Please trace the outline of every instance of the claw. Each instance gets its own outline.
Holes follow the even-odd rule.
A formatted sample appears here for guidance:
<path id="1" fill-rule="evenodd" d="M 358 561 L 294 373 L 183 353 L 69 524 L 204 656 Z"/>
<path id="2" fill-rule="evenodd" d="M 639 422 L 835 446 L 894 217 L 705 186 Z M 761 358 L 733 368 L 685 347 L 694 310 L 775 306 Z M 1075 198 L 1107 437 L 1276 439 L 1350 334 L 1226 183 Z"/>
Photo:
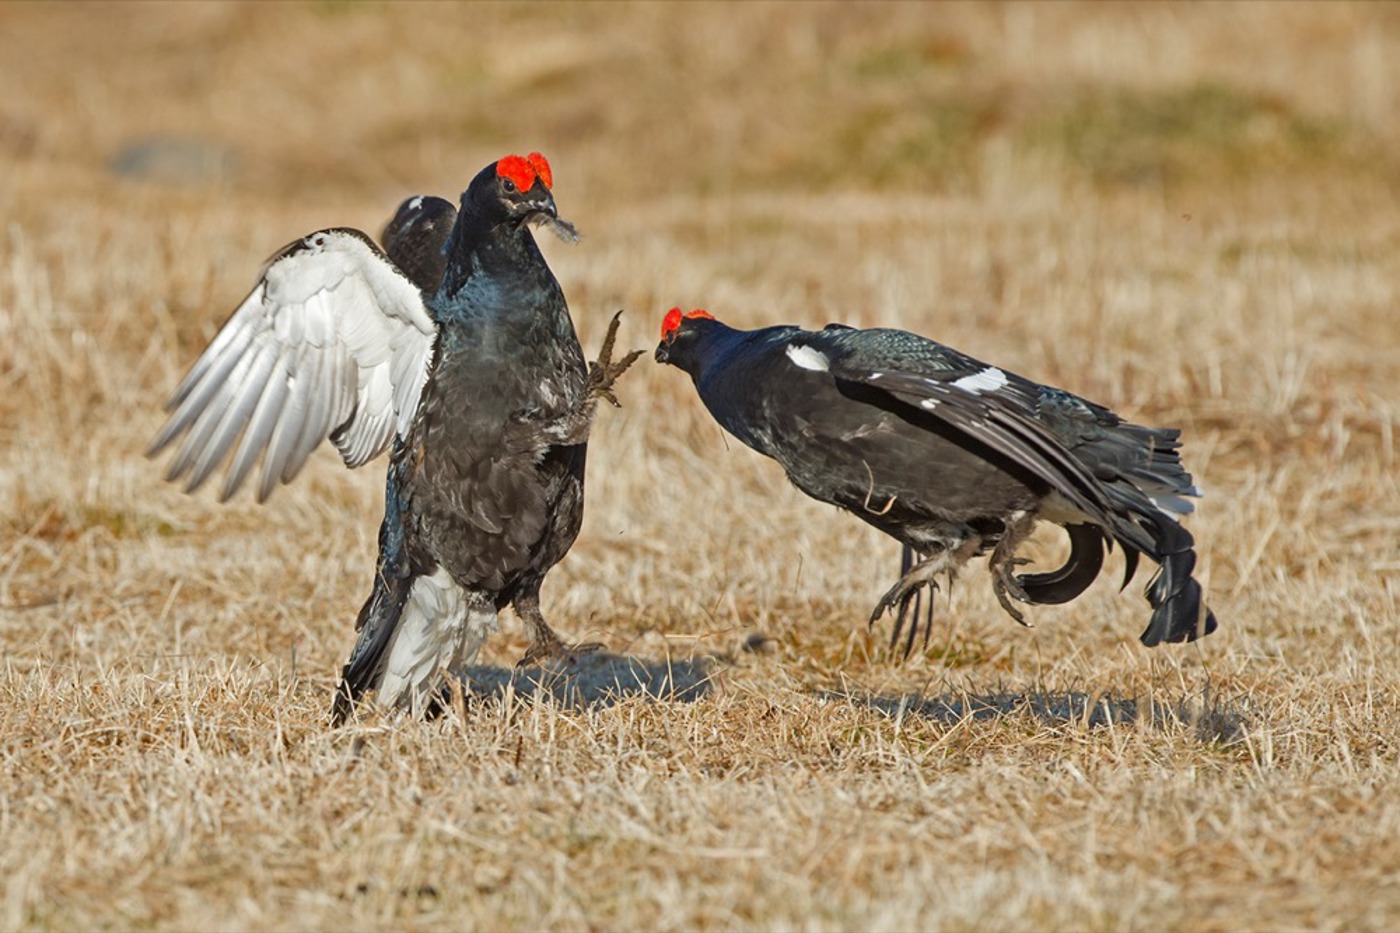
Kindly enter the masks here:
<path id="1" fill-rule="evenodd" d="M 994 592 L 1003 610 L 1022 626 L 1030 627 L 1022 612 L 1010 602 L 1013 598 L 1023 603 L 1032 603 L 1013 571 L 1016 567 L 1031 563 L 1028 558 L 1011 557 L 998 563 L 993 575 L 993 586 Z"/>
<path id="2" fill-rule="evenodd" d="M 615 407 L 622 407 L 612 389 L 613 384 L 642 354 L 641 350 L 633 350 L 616 363 L 611 358 L 622 312 L 620 309 L 611 319 L 598 355 L 597 360 L 589 363 L 589 392 L 594 396 L 605 400 Z"/>
<path id="3" fill-rule="evenodd" d="M 620 322 L 622 310 L 618 310 L 611 319 L 605 335 L 604 340 L 599 352 L 599 362 L 604 363 L 610 360 Z"/>
<path id="4" fill-rule="evenodd" d="M 532 644 L 516 664 L 517 668 L 542 665 L 546 661 L 557 659 L 572 664 L 577 662 L 578 656 L 599 651 L 604 647 L 601 643 L 591 642 L 568 645 L 557 639 L 551 641 L 538 641 Z"/>
<path id="5" fill-rule="evenodd" d="M 1027 558 L 1013 557 L 1001 563 L 996 572 L 997 583 L 1004 587 L 1007 593 L 1018 601 L 1030 604 L 1032 601 L 1025 591 L 1018 576 L 1014 572 L 1015 568 L 1033 563 Z"/>
<path id="6" fill-rule="evenodd" d="M 922 592 L 925 586 L 930 589 L 930 612 L 925 629 L 924 641 L 926 645 L 932 625 L 932 594 L 940 588 L 934 579 L 910 579 L 911 574 L 905 574 L 883 595 L 870 616 L 869 624 L 873 626 L 876 621 L 887 612 L 894 611 L 895 619 L 890 641 L 890 651 L 895 651 L 905 628 L 906 619 L 910 622 L 901 657 L 906 660 L 910 656 L 919 627 Z M 911 606 L 914 607 L 913 618 L 909 619 Z"/>
<path id="7" fill-rule="evenodd" d="M 1015 573 L 1015 568 L 1030 563 L 1029 559 L 1015 556 L 1015 550 L 1029 536 L 1035 525 L 1035 517 L 1023 513 L 1019 518 L 1008 523 L 1004 533 L 992 553 L 989 566 L 993 580 L 993 590 L 1003 610 L 1022 626 L 1031 627 L 1020 610 L 1011 603 L 1012 598 L 1022 603 L 1031 604 L 1035 602 L 1029 595 Z"/>

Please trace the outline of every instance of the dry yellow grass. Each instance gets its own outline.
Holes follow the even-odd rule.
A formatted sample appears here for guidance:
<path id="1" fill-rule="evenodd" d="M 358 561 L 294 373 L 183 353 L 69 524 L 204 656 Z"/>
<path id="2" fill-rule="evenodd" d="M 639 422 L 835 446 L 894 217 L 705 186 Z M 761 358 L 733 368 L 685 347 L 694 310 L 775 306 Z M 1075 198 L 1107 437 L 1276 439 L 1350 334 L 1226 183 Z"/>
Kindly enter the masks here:
<path id="1" fill-rule="evenodd" d="M 1393 929 L 1400 925 L 1400 487 L 1394 438 L 1400 377 L 1400 20 L 1393 6 L 426 6 L 0 6 L 0 877 L 0 929 Z M 323 225 L 377 228 L 407 193 L 453 194 L 489 158 L 534 147 L 552 158 L 560 207 L 586 234 L 579 247 L 544 244 L 590 348 L 619 306 L 627 344 L 651 347 L 664 308 L 706 306 L 739 324 L 847 322 L 903 326 L 1108 403 L 1132 418 L 1186 429 L 1185 457 L 1209 493 L 1192 523 L 1221 631 L 1198 646 L 1145 651 L 1137 642 L 1147 604 L 1104 579 L 1072 606 L 1036 608 L 1029 632 L 1002 616 L 978 567 L 945 603 L 928 655 L 896 665 L 861 621 L 895 570 L 895 545 L 789 489 L 776 467 L 719 434 L 679 372 L 639 363 L 595 433 L 585 534 L 545 589 L 546 609 L 561 631 L 610 646 L 581 668 L 512 679 L 524 641 L 512 623 L 486 650 L 466 712 L 427 725 L 386 719 L 332 734 L 324 716 L 371 568 L 383 466 L 348 473 L 327 450 L 266 508 L 181 495 L 142 456 L 164 396 L 279 244 Z"/>

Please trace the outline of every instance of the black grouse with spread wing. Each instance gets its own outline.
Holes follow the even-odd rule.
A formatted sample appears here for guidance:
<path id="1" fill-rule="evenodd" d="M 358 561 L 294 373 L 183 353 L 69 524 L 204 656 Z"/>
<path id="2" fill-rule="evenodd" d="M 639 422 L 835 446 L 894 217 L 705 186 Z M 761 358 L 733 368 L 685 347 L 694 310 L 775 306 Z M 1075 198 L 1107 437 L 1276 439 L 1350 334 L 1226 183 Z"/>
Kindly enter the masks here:
<path id="1" fill-rule="evenodd" d="M 283 249 L 172 395 L 170 419 L 152 444 L 152 454 L 180 440 L 166 476 L 194 490 L 227 460 L 222 499 L 232 495 L 262 462 L 256 489 L 259 501 L 293 478 L 323 439 L 330 437 L 348 466 L 360 466 L 392 445 L 375 583 L 356 623 L 359 635 L 338 689 L 332 719 L 342 722 L 365 691 L 376 690 L 381 703 L 422 712 L 435 702 L 447 675 L 470 663 L 506 606 L 513 607 L 531 634 L 527 660 L 567 651 L 540 613 L 542 579 L 570 548 L 581 525 L 586 443 L 598 398 L 612 399 L 611 384 L 635 356 L 611 362 L 615 316 L 598 362 L 586 366 L 561 289 L 539 251 L 528 227 L 540 223 L 571 239 L 574 229 L 556 215 L 549 164 L 534 152 L 529 157 L 509 156 L 483 169 L 469 185 L 454 218 L 438 198 L 407 201 L 385 235 L 392 260 L 360 231 L 342 228 L 319 231 Z"/>
<path id="2" fill-rule="evenodd" d="M 1194 573 L 1194 539 L 1177 519 L 1193 510 L 1186 497 L 1200 495 L 1179 460 L 1179 431 L 1132 425 L 1100 406 L 1060 389 L 1044 386 L 906 331 L 833 326 L 814 332 L 785 325 L 750 331 L 731 329 L 704 311 L 667 314 L 655 357 L 689 373 L 705 406 L 724 428 L 752 448 L 780 462 L 795 486 L 816 499 L 840 506 L 899 541 L 919 557 L 876 605 L 871 622 L 887 611 L 896 611 L 895 639 L 918 592 L 942 572 L 951 576 L 971 557 L 989 553 L 994 590 L 1005 611 L 1025 623 L 1014 603 L 1063 603 L 1076 597 L 1099 575 L 1106 546 L 1123 546 L 1130 580 L 1141 554 L 1160 565 L 1146 592 L 1153 614 L 1141 638 L 1145 645 L 1191 641 L 1217 628 Z M 1065 565 L 1052 572 L 1016 574 L 1016 551 L 1041 519 L 1064 526 L 1072 549 Z M 916 624 L 910 626 L 905 652 L 912 647 Z"/>

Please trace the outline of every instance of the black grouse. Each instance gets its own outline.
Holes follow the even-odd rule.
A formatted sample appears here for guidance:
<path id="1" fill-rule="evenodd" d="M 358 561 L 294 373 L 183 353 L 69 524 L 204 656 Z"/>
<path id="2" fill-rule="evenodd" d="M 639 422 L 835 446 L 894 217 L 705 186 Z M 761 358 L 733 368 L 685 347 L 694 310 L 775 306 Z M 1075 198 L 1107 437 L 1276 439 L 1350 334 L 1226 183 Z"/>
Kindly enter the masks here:
<path id="1" fill-rule="evenodd" d="M 916 594 L 942 572 L 951 577 L 969 558 L 989 553 L 993 587 L 1003 609 L 1024 625 L 1022 613 L 1011 603 L 1065 603 L 1083 592 L 1102 568 L 1105 544 L 1124 547 L 1127 585 L 1142 553 L 1160 566 L 1145 592 L 1153 613 L 1141 640 L 1146 645 L 1193 640 L 1217 628 L 1193 574 L 1194 538 L 1177 520 L 1193 508 L 1184 497 L 1200 495 L 1179 460 L 1179 431 L 1130 425 L 1105 408 L 1061 389 L 1044 386 L 907 331 L 830 326 L 815 332 L 784 325 L 749 331 L 730 328 L 706 312 L 672 310 L 665 318 L 656 357 L 689 373 L 705 406 L 724 428 L 752 448 L 778 461 L 801 491 L 849 511 L 907 546 L 918 558 L 876 604 L 871 623 L 890 610 L 896 611 L 895 641 Z M 1065 527 L 1072 549 L 1063 567 L 1048 573 L 1017 574 L 1017 550 L 1041 519 Z M 912 648 L 917 621 L 909 627 L 904 653 Z"/>
<path id="2" fill-rule="evenodd" d="M 421 195 L 405 199 L 380 235 L 386 256 L 422 291 L 430 295 L 436 291 L 446 270 L 447 258 L 445 248 L 455 223 L 457 212 L 455 205 L 440 197 Z"/>
<path id="3" fill-rule="evenodd" d="M 386 244 L 407 268 L 399 267 L 362 232 L 344 227 L 318 231 L 283 248 L 171 396 L 169 420 L 150 446 L 152 455 L 183 437 L 166 475 L 193 492 L 227 459 L 221 499 L 231 497 L 262 461 L 256 491 L 259 502 L 293 478 L 322 439 L 329 437 L 349 467 L 361 466 L 392 445 L 373 588 L 357 619 L 358 640 L 343 671 L 331 718 L 339 725 L 368 689 L 382 704 L 422 713 L 436 703 L 448 673 L 458 673 L 473 659 L 505 606 L 512 606 L 531 635 L 526 661 L 568 651 L 546 622 L 538 605 L 542 579 L 570 548 L 581 526 L 586 443 L 598 399 L 614 400 L 610 386 L 636 356 L 610 360 L 618 319 L 613 317 L 598 362 L 586 366 L 561 289 L 538 250 L 529 226 L 546 225 L 566 239 L 577 239 L 572 227 L 557 216 L 548 162 L 536 153 L 506 157 L 482 169 L 463 194 L 448 239 L 405 221 L 405 211 L 423 211 L 408 201 L 386 233 Z M 432 198 L 421 221 L 446 218 Z"/>

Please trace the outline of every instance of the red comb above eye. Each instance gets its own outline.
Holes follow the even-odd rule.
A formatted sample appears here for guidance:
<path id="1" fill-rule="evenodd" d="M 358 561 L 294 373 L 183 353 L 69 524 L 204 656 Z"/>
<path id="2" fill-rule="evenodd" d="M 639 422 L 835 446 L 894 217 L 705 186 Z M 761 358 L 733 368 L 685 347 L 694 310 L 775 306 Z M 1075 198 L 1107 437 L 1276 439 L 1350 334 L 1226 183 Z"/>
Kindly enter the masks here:
<path id="1" fill-rule="evenodd" d="M 663 341 L 678 328 L 682 320 L 683 315 L 679 307 L 674 307 L 664 316 L 661 334 Z"/>
<path id="2" fill-rule="evenodd" d="M 701 318 L 715 320 L 714 316 L 705 310 L 696 310 L 683 314 L 678 306 L 670 310 L 663 319 L 662 332 L 662 340 L 667 339 L 677 330 L 684 319 L 694 319 Z"/>
<path id="3" fill-rule="evenodd" d="M 533 168 L 538 177 L 543 183 L 546 189 L 552 189 L 552 172 L 549 164 L 545 157 L 540 153 L 536 152 L 531 152 L 527 158 L 529 163 Z"/>
<path id="4" fill-rule="evenodd" d="M 497 161 L 496 170 L 498 177 L 507 179 L 514 183 L 521 192 L 530 190 L 533 186 L 537 175 L 536 167 L 527 159 L 518 155 L 509 155 Z"/>

